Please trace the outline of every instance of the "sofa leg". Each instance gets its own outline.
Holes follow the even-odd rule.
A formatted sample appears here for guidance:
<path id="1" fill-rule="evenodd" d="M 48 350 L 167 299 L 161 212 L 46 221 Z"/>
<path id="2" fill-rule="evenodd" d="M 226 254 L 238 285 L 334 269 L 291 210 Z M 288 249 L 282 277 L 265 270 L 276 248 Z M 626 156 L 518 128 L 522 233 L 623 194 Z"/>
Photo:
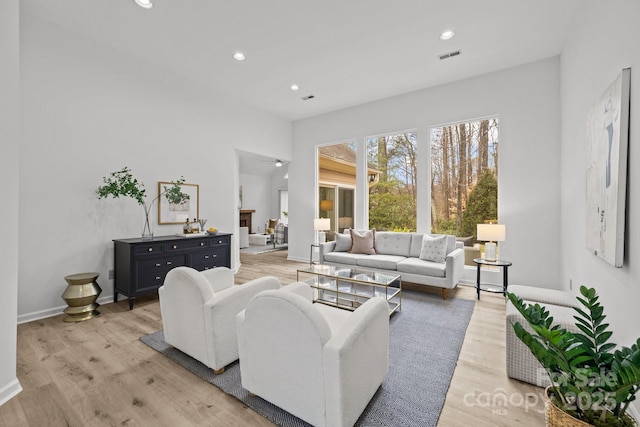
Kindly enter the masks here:
<path id="1" fill-rule="evenodd" d="M 222 374 L 225 370 L 225 367 L 223 367 L 221 368 L 216 370 L 215 368 L 213 371 L 213 373 L 216 375 Z"/>
<path id="2" fill-rule="evenodd" d="M 443 300 L 446 300 L 447 294 L 447 290 L 446 288 L 442 288 L 442 296 Z"/>

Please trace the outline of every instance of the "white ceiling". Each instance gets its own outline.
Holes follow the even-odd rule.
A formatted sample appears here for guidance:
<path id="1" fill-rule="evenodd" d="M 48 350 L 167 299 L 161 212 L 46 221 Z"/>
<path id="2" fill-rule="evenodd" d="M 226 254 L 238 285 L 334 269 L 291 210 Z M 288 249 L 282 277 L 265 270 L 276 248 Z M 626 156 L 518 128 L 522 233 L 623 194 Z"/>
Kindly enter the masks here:
<path id="1" fill-rule="evenodd" d="M 133 0 L 20 0 L 21 12 L 31 14 L 200 83 L 208 87 L 285 118 L 295 120 L 473 76 L 557 55 L 561 52 L 567 31 L 579 0 L 226 0 L 153 0 L 153 9 L 145 10 L 135 5 Z M 437 55 L 459 49 L 463 52 L 460 56 L 440 62 Z M 456 36 L 448 41 L 439 40 L 439 34 L 446 29 L 455 29 Z M 231 58 L 236 50 L 243 51 L 248 59 L 240 63 Z M 294 93 L 288 88 L 294 81 L 302 88 Z M 302 101 L 301 96 L 315 95 L 314 100 Z"/>
<path id="2" fill-rule="evenodd" d="M 277 159 L 251 152 L 248 152 L 240 150 L 236 150 L 239 162 L 239 172 L 243 174 L 263 176 L 271 176 L 278 168 L 275 163 Z M 288 167 L 288 162 L 281 160 L 283 164 L 281 168 L 287 171 Z"/>

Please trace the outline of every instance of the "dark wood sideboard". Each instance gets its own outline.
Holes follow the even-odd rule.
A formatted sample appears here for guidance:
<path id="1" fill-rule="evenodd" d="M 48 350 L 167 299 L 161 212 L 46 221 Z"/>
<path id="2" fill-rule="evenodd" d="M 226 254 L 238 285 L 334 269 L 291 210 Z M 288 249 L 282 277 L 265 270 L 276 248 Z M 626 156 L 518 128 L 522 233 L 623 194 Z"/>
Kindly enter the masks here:
<path id="1" fill-rule="evenodd" d="M 155 237 L 151 240 L 138 238 L 122 239 L 113 240 L 114 244 L 114 302 L 117 302 L 118 294 L 126 296 L 129 302 L 129 308 L 132 309 L 136 297 L 156 291 L 161 286 L 168 271 L 179 266 L 188 266 L 200 271 L 216 267 L 231 267 L 231 255 L 230 251 L 232 234 L 218 233 L 219 234 L 194 237 L 164 236 Z"/>

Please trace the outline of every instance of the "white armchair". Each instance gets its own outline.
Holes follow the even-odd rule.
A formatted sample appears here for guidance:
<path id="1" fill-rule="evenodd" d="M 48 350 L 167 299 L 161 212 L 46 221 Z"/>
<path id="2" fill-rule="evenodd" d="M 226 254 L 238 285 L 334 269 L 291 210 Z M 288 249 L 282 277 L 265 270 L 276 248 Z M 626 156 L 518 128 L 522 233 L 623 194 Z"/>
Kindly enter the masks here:
<path id="1" fill-rule="evenodd" d="M 312 302 L 313 291 L 307 284 L 296 282 L 276 291 L 265 291 L 255 296 L 237 317 L 237 327 L 242 387 L 247 390 L 315 426 L 350 426 L 355 423 L 385 378 L 388 368 L 389 318 L 388 304 L 383 298 L 373 298 L 352 312 Z"/>
<path id="2" fill-rule="evenodd" d="M 265 277 L 248 282 L 242 285 L 234 286 L 234 276 L 232 271 L 225 266 L 200 272 L 188 267 L 177 267 L 168 272 L 163 285 L 159 289 L 159 296 L 165 341 L 171 345 L 213 369 L 216 374 L 222 373 L 226 365 L 238 359 L 238 352 L 235 316 L 245 308 L 250 299 L 260 291 L 280 288 L 280 282 L 275 277 Z"/>

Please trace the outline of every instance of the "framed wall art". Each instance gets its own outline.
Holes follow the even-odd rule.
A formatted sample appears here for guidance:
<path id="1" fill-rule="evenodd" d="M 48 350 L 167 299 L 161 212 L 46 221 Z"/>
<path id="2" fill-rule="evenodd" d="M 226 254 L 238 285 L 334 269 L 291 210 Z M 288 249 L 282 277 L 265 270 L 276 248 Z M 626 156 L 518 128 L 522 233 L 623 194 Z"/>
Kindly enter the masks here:
<path id="1" fill-rule="evenodd" d="M 626 68 L 607 89 L 588 113 L 586 134 L 587 138 L 586 199 L 587 214 L 586 221 L 586 247 L 590 252 L 616 267 L 623 267 L 624 249 L 627 173 L 627 160 L 629 129 L 630 91 L 630 68 Z"/>
<path id="2" fill-rule="evenodd" d="M 158 224 L 183 224 L 187 218 L 192 222 L 195 218 L 199 219 L 199 185 L 183 183 L 181 186 L 181 191 L 189 195 L 189 200 L 181 204 L 171 204 L 164 195 L 158 199 Z M 164 187 L 169 187 L 174 184 L 170 182 L 158 182 L 158 194 L 161 195 L 165 189 Z"/>

